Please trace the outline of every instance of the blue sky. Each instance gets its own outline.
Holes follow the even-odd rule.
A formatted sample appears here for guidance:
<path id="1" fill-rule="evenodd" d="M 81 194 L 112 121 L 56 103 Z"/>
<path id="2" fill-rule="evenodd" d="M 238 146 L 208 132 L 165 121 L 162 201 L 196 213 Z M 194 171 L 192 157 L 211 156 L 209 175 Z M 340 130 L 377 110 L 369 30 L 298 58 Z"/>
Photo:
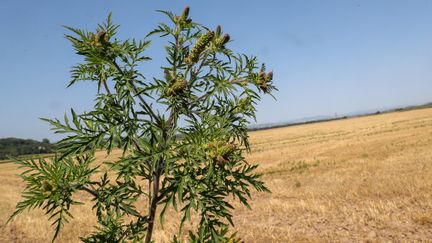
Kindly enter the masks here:
<path id="1" fill-rule="evenodd" d="M 43 138 L 58 139 L 38 117 L 60 117 L 72 107 L 80 112 L 91 109 L 96 87 L 91 83 L 82 83 L 67 89 L 70 67 L 80 60 L 62 35 L 66 32 L 62 24 L 91 30 L 112 11 L 115 22 L 121 24 L 120 37 L 142 38 L 158 23 L 164 20 L 163 16 L 154 10 L 163 9 L 180 13 L 185 5 L 190 5 L 192 19 L 214 29 L 219 23 L 225 32 L 230 33 L 233 40 L 230 47 L 239 52 L 256 55 L 274 71 L 275 83 L 280 91 L 276 93 L 277 101 L 266 97 L 258 107 L 258 123 L 280 122 L 309 116 L 338 114 L 387 107 L 424 103 L 432 101 L 432 1 L 425 0 L 407 1 L 344 0 L 252 1 L 241 0 L 231 1 L 120 1 L 109 0 L 39 1 L 1 0 L 0 5 L 0 115 L 0 137 Z M 161 45 L 155 44 L 149 54 L 157 60 L 147 66 L 148 76 L 160 74 L 158 59 L 162 55 Z"/>

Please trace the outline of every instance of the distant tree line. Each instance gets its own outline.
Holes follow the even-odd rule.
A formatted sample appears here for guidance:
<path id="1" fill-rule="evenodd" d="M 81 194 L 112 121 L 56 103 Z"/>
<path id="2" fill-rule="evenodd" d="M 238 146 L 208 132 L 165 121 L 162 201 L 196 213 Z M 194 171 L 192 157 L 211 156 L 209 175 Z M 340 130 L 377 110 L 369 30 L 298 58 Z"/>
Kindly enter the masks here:
<path id="1" fill-rule="evenodd" d="M 48 139 L 43 139 L 42 141 L 38 141 L 30 139 L 8 138 L 0 139 L 0 160 L 6 159 L 10 156 L 18 156 L 23 155 L 38 154 L 49 153 L 53 152 L 53 146 Z"/>

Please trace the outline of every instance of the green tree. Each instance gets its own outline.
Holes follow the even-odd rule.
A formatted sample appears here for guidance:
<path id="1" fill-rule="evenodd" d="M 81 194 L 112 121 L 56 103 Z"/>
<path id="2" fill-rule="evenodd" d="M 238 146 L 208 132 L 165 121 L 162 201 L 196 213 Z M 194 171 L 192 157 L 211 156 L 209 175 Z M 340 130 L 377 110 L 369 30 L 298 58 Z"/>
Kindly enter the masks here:
<path id="1" fill-rule="evenodd" d="M 0 160 L 10 158 L 8 157 L 14 156 L 29 155 L 34 154 L 51 153 L 53 150 L 53 145 L 49 143 L 49 140 L 45 139 L 41 142 L 34 140 L 30 139 L 8 138 L 0 139 Z"/>
<path id="2" fill-rule="evenodd" d="M 169 24 L 161 23 L 142 40 L 131 39 L 122 41 L 115 38 L 119 26 L 112 23 L 111 16 L 93 32 L 66 27 L 72 33 L 66 35 L 78 54 L 84 57 L 82 62 L 72 68 L 70 86 L 80 81 L 95 81 L 98 87 L 93 111 L 77 114 L 73 111 L 61 121 L 57 119 L 43 119 L 51 124 L 56 133 L 68 134 L 57 144 L 58 154 L 51 160 L 15 160 L 25 171 L 21 176 L 27 185 L 23 193 L 24 200 L 18 203 L 11 219 L 28 208 L 42 207 L 53 221 L 55 228 L 54 240 L 63 226 L 72 216 L 70 210 L 71 206 L 83 204 L 72 197 L 76 192 L 85 191 L 93 197 L 92 203 L 98 220 L 94 233 L 80 239 L 85 242 L 104 242 L 151 241 L 154 223 L 158 221 L 163 224 L 165 212 L 171 207 L 182 213 L 178 234 L 173 236 L 173 242 L 179 238 L 184 222 L 189 221 L 193 212 L 200 216 L 199 227 L 189 232 L 189 240 L 193 242 L 221 242 L 230 240 L 227 227 L 233 224 L 231 211 L 233 207 L 227 200 L 230 196 L 249 207 L 250 187 L 260 191 L 268 191 L 255 170 L 257 165 L 248 164 L 243 155 L 244 151 L 249 151 L 247 128 L 250 119 L 255 119 L 255 105 L 260 99 L 260 93 L 269 94 L 276 88 L 272 85 L 273 73 L 265 71 L 265 66 L 258 64 L 256 57 L 233 53 L 228 47 L 230 36 L 222 33 L 220 26 L 212 30 L 194 22 L 190 19 L 188 6 L 179 17 L 167 11 L 160 11 L 169 18 Z M 162 67 L 161 75 L 149 78 L 139 71 L 140 63 L 152 60 L 143 53 L 150 45 L 150 38 L 166 38 L 166 66 Z M 117 147 L 123 151 L 122 156 L 114 162 L 94 163 L 95 150 L 105 150 L 109 153 Z M 148 210 L 138 210 L 137 205 L 147 205 Z"/>

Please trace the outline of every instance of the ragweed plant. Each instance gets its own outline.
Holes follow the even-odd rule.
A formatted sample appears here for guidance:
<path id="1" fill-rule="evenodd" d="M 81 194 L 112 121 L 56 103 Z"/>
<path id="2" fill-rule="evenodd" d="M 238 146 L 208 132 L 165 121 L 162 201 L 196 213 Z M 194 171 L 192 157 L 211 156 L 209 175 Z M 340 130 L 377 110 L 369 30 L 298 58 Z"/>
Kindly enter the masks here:
<path id="1" fill-rule="evenodd" d="M 82 242 L 151 242 L 155 222 L 163 223 L 165 214 L 170 207 L 182 214 L 178 233 L 172 236 L 175 242 L 187 236 L 191 242 L 218 242 L 235 241 L 228 229 L 232 224 L 232 206 L 227 200 L 232 197 L 247 206 L 251 195 L 251 188 L 261 191 L 268 191 L 255 170 L 258 166 L 247 163 L 243 153 L 249 150 L 247 127 L 251 119 L 255 119 L 255 106 L 260 99 L 261 94 L 270 94 L 274 89 L 272 72 L 266 73 L 264 65 L 259 65 L 256 57 L 237 54 L 228 48 L 231 36 L 223 33 L 220 25 L 213 30 L 192 21 L 187 7 L 179 17 L 168 11 L 160 11 L 169 18 L 169 24 L 161 23 L 142 40 L 131 39 L 122 41 L 115 37 L 119 26 L 112 23 L 111 16 L 93 32 L 67 27 L 70 33 L 65 36 L 72 44 L 77 54 L 83 57 L 83 61 L 72 68 L 70 86 L 80 81 L 92 81 L 97 83 L 98 89 L 93 110 L 78 115 L 73 111 L 62 121 L 58 119 L 42 119 L 50 123 L 56 133 L 67 134 L 59 143 L 57 156 L 49 160 L 15 160 L 25 171 L 20 175 L 27 186 L 12 218 L 26 209 L 42 208 L 52 221 L 55 228 L 54 240 L 64 225 L 72 216 L 70 208 L 81 205 L 73 196 L 76 192 L 87 192 L 91 197 L 98 224 L 91 235 L 81 237 Z M 150 78 L 139 71 L 140 64 L 152 60 L 144 54 L 150 45 L 152 37 L 165 39 L 166 63 L 161 69 L 161 75 Z M 113 149 L 119 149 L 124 153 L 114 162 L 94 163 L 94 155 L 97 150 L 104 150 L 111 154 Z M 191 213 L 199 216 L 199 226 L 182 236 L 184 223 L 191 220 Z M 147 211 L 137 206 L 145 205 Z"/>

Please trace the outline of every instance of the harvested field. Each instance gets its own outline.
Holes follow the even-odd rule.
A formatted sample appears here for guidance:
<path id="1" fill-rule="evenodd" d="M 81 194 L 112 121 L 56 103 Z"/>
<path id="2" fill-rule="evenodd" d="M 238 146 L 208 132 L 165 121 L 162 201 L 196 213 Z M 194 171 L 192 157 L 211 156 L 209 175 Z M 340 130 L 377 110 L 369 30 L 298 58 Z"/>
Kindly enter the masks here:
<path id="1" fill-rule="evenodd" d="M 260 170 L 264 175 L 264 180 L 273 193 L 255 193 L 251 205 L 254 210 L 238 207 L 234 213 L 237 233 L 245 242 L 401 242 L 430 241 L 432 236 L 432 109 L 429 108 L 313 124 L 251 132 L 252 153 L 248 157 L 250 162 L 260 164 Z M 23 214 L 9 225 L 5 226 L 5 222 L 14 209 L 16 202 L 20 200 L 20 192 L 23 187 L 17 175 L 18 171 L 13 164 L 0 164 L 0 242 L 48 242 L 52 236 L 52 230 L 46 216 L 38 210 Z M 95 220 L 89 205 L 74 209 L 75 219 L 65 227 L 57 242 L 78 242 L 77 236 L 90 233 Z M 170 233 L 175 232 L 176 225 L 168 216 L 164 232 L 159 227 L 155 233 L 155 242 L 166 242 L 170 240 Z M 106 159 L 103 154 L 99 154 L 100 159 Z M 87 195 L 77 195 L 85 200 Z M 171 212 L 172 218 L 177 216 Z"/>

